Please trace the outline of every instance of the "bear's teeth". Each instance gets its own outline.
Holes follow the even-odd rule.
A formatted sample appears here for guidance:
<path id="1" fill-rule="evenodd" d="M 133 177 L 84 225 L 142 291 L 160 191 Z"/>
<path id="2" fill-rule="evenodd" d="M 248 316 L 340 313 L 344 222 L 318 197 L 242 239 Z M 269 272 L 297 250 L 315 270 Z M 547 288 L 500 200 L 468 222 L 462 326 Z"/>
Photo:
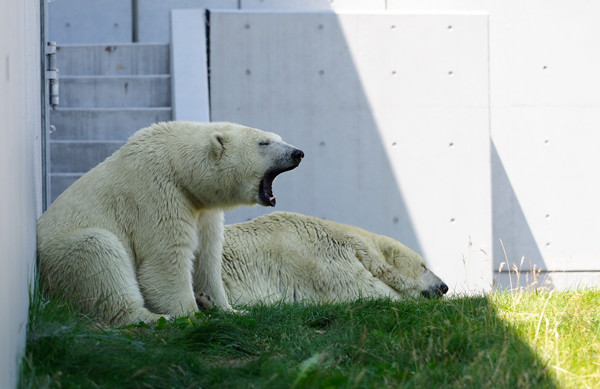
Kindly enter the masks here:
<path id="1" fill-rule="evenodd" d="M 271 196 L 268 198 L 272 201 L 273 201 L 277 198 L 275 196 Z"/>

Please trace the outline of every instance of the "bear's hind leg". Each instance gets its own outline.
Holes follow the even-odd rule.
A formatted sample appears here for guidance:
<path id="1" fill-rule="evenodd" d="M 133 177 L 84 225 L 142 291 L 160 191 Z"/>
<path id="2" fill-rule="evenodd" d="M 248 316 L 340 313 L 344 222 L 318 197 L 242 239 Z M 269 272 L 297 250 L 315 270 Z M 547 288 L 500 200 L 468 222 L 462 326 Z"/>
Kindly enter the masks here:
<path id="1" fill-rule="evenodd" d="M 87 228 L 73 231 L 54 239 L 40 254 L 42 279 L 45 289 L 50 296 L 61 296 L 71 301 L 76 308 L 100 322 L 117 326 L 132 324 L 138 321 L 153 322 L 163 316 L 151 312 L 144 307 L 144 300 L 140 292 L 133 263 L 119 239 L 112 233 L 103 229 Z"/>

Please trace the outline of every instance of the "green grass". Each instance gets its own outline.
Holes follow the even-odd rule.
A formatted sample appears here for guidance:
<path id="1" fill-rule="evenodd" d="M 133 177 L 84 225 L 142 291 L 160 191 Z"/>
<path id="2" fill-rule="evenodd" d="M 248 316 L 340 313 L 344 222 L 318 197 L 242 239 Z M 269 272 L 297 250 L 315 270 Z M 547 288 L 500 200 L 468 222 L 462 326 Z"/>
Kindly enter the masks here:
<path id="1" fill-rule="evenodd" d="M 116 329 L 103 329 L 58 301 L 46 302 L 38 296 L 32 299 L 27 347 L 20 384 L 21 388 L 211 388 L 397 388 L 447 387 L 468 388 L 563 388 L 600 387 L 600 289 L 574 292 L 552 293 L 543 292 L 493 293 L 488 296 L 395 302 L 388 300 L 368 300 L 339 304 L 282 304 L 248 307 L 247 315 L 234 315 L 216 309 L 193 317 Z"/>

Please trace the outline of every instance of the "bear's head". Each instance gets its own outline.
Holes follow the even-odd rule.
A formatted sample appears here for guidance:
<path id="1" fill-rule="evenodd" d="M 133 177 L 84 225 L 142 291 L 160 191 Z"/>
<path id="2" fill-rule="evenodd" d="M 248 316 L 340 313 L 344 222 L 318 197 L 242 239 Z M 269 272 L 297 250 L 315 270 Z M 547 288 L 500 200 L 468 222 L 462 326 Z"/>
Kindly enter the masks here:
<path id="1" fill-rule="evenodd" d="M 387 284 L 399 292 L 415 296 L 416 297 L 422 296 L 427 298 L 436 297 L 440 297 L 447 293 L 449 288 L 437 275 L 427 268 L 425 261 L 421 256 L 411 249 L 395 240 L 385 236 L 377 236 L 377 245 L 387 264 L 396 270 L 391 274 L 380 277 Z"/>
<path id="2" fill-rule="evenodd" d="M 275 206 L 276 200 L 272 189 L 273 181 L 279 174 L 297 168 L 305 154 L 295 147 L 284 142 L 279 135 L 232 123 L 207 123 L 173 122 L 192 129 L 190 133 L 191 139 L 182 136 L 181 151 L 177 169 L 180 179 L 188 192 L 204 207 L 213 207 L 228 208 L 244 204 L 248 205 L 259 204 L 266 206 Z"/>

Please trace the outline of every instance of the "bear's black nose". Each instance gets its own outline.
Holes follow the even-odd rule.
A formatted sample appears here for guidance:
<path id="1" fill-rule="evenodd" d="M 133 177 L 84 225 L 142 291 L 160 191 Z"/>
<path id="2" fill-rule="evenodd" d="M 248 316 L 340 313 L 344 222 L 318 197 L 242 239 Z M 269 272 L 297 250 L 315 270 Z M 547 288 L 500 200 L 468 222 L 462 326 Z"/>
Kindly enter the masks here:
<path id="1" fill-rule="evenodd" d="M 421 295 L 427 298 L 440 297 L 447 293 L 449 289 L 447 285 L 446 284 L 442 282 L 442 283 L 430 289 L 422 291 Z"/>
<path id="2" fill-rule="evenodd" d="M 438 286 L 438 291 L 442 293 L 440 295 L 446 294 L 447 293 L 449 289 L 447 285 L 444 283 L 442 283 L 442 284 Z"/>
<path id="3" fill-rule="evenodd" d="M 293 159 L 298 161 L 304 157 L 304 153 L 302 150 L 296 149 L 292 152 L 292 155 L 291 155 Z"/>

